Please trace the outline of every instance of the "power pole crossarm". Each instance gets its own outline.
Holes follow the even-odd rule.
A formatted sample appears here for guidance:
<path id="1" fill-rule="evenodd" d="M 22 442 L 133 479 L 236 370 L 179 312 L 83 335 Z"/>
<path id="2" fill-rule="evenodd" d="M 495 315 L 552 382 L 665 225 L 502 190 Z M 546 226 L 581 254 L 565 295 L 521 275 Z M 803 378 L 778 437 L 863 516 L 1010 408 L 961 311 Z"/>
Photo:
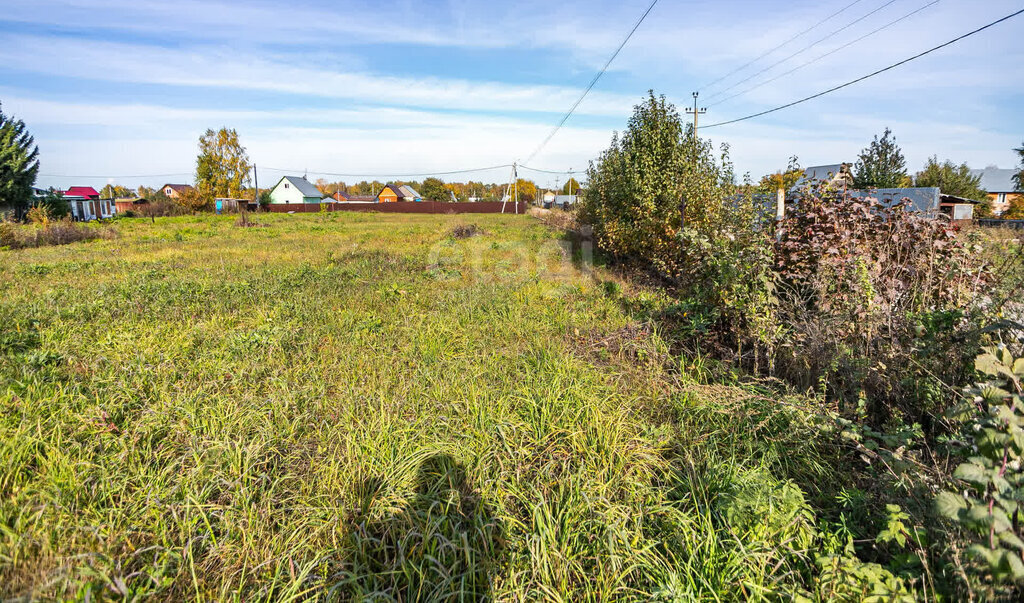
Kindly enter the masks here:
<path id="1" fill-rule="evenodd" d="M 699 92 L 693 92 L 694 105 L 693 108 L 687 108 L 685 113 L 693 115 L 694 123 L 693 128 L 695 140 L 697 138 L 698 126 L 698 116 L 701 115 L 706 114 L 707 108 L 698 108 L 698 100 Z"/>

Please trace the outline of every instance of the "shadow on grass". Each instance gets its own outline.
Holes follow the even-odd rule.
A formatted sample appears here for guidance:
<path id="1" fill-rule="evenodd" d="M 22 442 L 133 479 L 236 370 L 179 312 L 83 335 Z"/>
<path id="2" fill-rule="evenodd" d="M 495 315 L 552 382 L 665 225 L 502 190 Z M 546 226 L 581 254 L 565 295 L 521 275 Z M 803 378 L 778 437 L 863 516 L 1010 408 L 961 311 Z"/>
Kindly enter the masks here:
<path id="1" fill-rule="evenodd" d="M 364 481 L 359 492 L 364 512 L 357 519 L 350 535 L 349 549 L 350 563 L 344 583 L 335 587 L 349 597 L 359 600 L 431 601 L 478 601 L 491 599 L 492 578 L 501 565 L 504 539 L 502 526 L 469 483 L 463 466 L 447 453 L 426 458 L 420 466 L 416 480 L 415 495 L 400 509 L 380 519 L 368 518 L 366 512 L 386 485 L 379 479 Z"/>

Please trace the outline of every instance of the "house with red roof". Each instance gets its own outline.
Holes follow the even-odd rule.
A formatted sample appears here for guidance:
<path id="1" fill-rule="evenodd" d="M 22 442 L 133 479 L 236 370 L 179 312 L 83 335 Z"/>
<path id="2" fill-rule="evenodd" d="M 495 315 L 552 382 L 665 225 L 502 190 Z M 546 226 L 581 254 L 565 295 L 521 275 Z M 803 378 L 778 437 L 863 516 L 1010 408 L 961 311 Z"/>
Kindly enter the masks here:
<path id="1" fill-rule="evenodd" d="M 69 204 L 73 219 L 80 221 L 89 221 L 99 219 L 105 219 L 113 217 L 116 212 L 115 204 L 113 199 L 100 199 L 100 194 L 93 187 L 83 186 L 73 186 L 63 192 L 63 197 Z"/>

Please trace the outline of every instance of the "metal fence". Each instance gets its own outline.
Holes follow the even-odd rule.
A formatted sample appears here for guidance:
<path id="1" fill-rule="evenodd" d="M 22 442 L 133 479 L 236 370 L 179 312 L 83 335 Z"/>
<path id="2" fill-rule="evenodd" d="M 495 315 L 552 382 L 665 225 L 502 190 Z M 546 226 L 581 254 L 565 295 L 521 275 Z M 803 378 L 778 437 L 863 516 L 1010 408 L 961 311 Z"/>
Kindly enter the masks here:
<path id="1" fill-rule="evenodd" d="M 293 204 L 272 204 L 268 206 L 269 211 L 276 213 L 305 213 L 344 211 L 396 213 L 453 214 L 478 213 L 502 213 L 513 214 L 517 213 L 525 214 L 529 206 L 525 202 L 515 203 L 490 202 L 460 203 L 425 201 L 421 202 L 350 203 L 336 202 Z"/>
<path id="2" fill-rule="evenodd" d="M 1024 230 L 1024 220 L 1013 220 L 991 219 L 978 219 L 977 222 L 978 226 L 1001 228 L 1007 228 L 1011 229 Z"/>

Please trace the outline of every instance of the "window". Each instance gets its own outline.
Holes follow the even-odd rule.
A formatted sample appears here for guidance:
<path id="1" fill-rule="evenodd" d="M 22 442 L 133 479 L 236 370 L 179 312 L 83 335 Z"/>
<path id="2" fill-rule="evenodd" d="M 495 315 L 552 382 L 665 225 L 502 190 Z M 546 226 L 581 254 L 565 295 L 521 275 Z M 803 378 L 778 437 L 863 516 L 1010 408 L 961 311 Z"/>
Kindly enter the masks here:
<path id="1" fill-rule="evenodd" d="M 997 202 L 1001 204 L 1006 202 L 1007 193 L 999 193 L 997 197 Z"/>
<path id="2" fill-rule="evenodd" d="M 285 183 L 284 186 L 285 189 L 289 188 L 289 183 Z"/>

